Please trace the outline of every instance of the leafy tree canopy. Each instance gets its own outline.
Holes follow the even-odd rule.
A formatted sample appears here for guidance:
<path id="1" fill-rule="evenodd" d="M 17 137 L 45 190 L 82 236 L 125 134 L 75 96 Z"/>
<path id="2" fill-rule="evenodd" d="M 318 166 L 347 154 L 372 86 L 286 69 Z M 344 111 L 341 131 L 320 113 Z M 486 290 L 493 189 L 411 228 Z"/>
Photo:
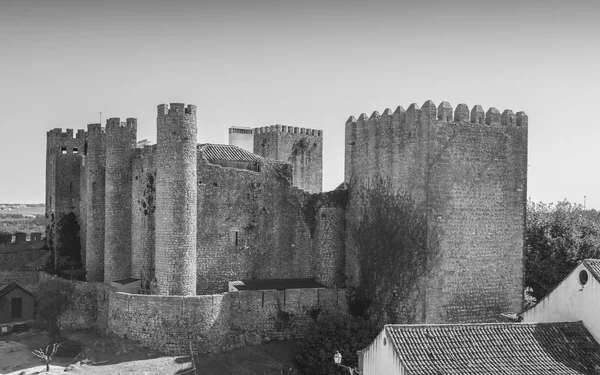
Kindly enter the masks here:
<path id="1" fill-rule="evenodd" d="M 571 203 L 566 200 L 555 204 L 536 203 L 529 201 L 527 207 L 526 251 L 526 270 L 525 285 L 530 295 L 538 300 L 548 293 L 575 268 L 580 261 L 587 258 L 600 258 L 600 212 L 593 210 L 586 210 L 580 205 Z"/>

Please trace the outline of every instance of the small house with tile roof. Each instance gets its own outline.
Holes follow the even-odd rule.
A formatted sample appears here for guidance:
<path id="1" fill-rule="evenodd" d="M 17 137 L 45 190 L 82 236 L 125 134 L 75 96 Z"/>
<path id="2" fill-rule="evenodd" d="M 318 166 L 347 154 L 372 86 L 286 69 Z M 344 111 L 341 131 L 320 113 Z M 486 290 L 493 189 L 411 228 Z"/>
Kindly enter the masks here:
<path id="1" fill-rule="evenodd" d="M 524 322 L 567 322 L 582 321 L 585 326 L 596 340 L 600 342 L 600 259 L 585 259 L 563 280 L 549 293 L 535 305 L 521 314 Z"/>
<path id="2" fill-rule="evenodd" d="M 456 324 L 394 325 L 386 325 L 370 346 L 358 352 L 360 373 L 364 375 L 434 375 L 466 374 L 489 375 L 512 374 L 516 375 L 569 374 L 600 374 L 600 346 L 581 322 L 569 322 L 565 323 L 502 323 Z"/>
<path id="3" fill-rule="evenodd" d="M 23 321 L 29 320 L 34 318 L 34 306 L 35 296 L 30 292 L 16 283 L 13 282 L 0 290 L 0 323 Z"/>

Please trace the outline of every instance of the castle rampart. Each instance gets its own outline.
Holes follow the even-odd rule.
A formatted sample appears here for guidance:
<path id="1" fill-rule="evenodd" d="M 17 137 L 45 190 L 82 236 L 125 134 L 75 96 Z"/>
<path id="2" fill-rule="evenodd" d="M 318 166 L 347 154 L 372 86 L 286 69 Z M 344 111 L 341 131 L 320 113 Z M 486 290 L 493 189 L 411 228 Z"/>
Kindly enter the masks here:
<path id="1" fill-rule="evenodd" d="M 106 136 L 105 129 L 99 124 L 88 124 L 88 133 L 85 168 L 86 174 L 86 203 L 87 208 L 86 215 L 87 232 L 85 240 L 86 242 L 86 256 L 85 258 L 86 280 L 92 282 L 104 281 L 104 252 L 105 230 L 105 184 L 106 162 Z"/>
<path id="2" fill-rule="evenodd" d="M 312 193 L 318 193 L 322 191 L 322 131 L 313 129 L 280 125 L 270 125 L 272 126 L 255 128 L 254 135 L 254 153 L 271 159 L 289 162 L 293 165 L 293 182 L 295 186 Z"/>
<path id="3" fill-rule="evenodd" d="M 390 118 L 388 109 L 382 117 L 376 112 L 368 118 L 364 113 L 356 121 L 352 116 L 346 124 L 347 182 L 367 183 L 379 177 L 389 180 L 395 189 L 410 192 L 417 202 L 424 202 L 430 225 L 441 233 L 439 245 L 441 257 L 439 269 L 428 282 L 423 320 L 429 323 L 442 322 L 493 321 L 501 311 L 520 311 L 522 296 L 522 264 L 525 218 L 527 155 L 527 114 L 506 110 L 502 114 L 494 107 L 485 112 L 481 106 L 474 106 L 470 112 L 465 104 L 458 105 L 455 112 L 449 103 L 443 102 L 437 107 L 428 100 L 421 108 L 412 103 L 405 112 L 400 106 Z M 353 246 L 349 245 L 347 255 L 347 271 L 353 283 L 359 281 L 353 259 L 358 257 Z M 356 221 L 355 210 L 350 209 L 347 218 L 349 223 Z"/>
<path id="4" fill-rule="evenodd" d="M 155 275 L 159 294 L 168 295 L 196 295 L 196 258 L 197 208 L 197 139 L 196 106 L 179 103 L 171 103 L 171 105 L 162 104 L 158 106 L 157 130 L 156 181 L 156 256 Z"/>
<path id="5" fill-rule="evenodd" d="M 109 118 L 106 124 L 106 163 L 105 186 L 105 229 L 104 252 L 104 282 L 129 277 L 131 272 L 131 229 L 132 161 L 136 143 L 137 127 L 137 120 L 129 117 L 126 122 L 121 122 L 119 118 Z"/>
<path id="6" fill-rule="evenodd" d="M 156 166 L 155 161 L 156 145 L 136 149 L 135 156 L 133 162 L 132 209 L 132 265 L 131 276 L 141 278 L 142 288 L 149 291 L 151 288 L 151 283 L 154 278 L 155 264 L 155 229 L 156 221 L 155 217 L 156 203 Z"/>

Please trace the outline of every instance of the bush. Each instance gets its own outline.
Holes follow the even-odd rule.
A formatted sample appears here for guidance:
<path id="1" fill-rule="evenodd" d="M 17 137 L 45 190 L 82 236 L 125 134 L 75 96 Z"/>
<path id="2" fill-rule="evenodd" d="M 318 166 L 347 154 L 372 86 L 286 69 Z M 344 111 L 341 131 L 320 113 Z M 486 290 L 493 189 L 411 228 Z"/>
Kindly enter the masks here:
<path id="1" fill-rule="evenodd" d="M 69 282 L 57 279 L 53 279 L 40 284 L 38 291 L 38 306 L 37 317 L 38 323 L 47 328 L 50 334 L 58 334 L 59 332 L 58 321 L 59 315 L 68 309 L 70 302 L 70 297 L 74 292 L 74 286 Z"/>
<path id="2" fill-rule="evenodd" d="M 304 339 L 299 341 L 299 353 L 295 357 L 295 361 L 305 375 L 342 374 L 347 374 L 348 371 L 334 364 L 333 357 L 337 350 L 343 355 L 343 365 L 354 367 L 358 365 L 357 351 L 366 348 L 379 333 L 380 328 L 366 318 L 343 315 L 338 313 L 322 312 L 313 327 L 309 329 Z"/>

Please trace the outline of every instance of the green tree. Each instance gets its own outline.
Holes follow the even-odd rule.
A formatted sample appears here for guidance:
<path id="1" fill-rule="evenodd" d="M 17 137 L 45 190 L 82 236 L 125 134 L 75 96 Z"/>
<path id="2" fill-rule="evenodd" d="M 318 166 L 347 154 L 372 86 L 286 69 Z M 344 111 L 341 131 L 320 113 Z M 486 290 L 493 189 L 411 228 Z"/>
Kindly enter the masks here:
<path id="1" fill-rule="evenodd" d="M 348 374 L 348 370 L 335 366 L 333 358 L 337 350 L 342 354 L 344 365 L 355 368 L 358 364 L 357 351 L 363 349 L 369 345 L 380 331 L 380 327 L 370 320 L 360 317 L 355 317 L 338 313 L 322 312 L 319 316 L 313 327 L 307 330 L 305 337 L 299 341 L 299 350 L 295 358 L 296 363 L 305 375 L 340 374 Z"/>
<path id="2" fill-rule="evenodd" d="M 79 234 L 80 230 L 80 226 L 78 222 L 75 214 L 71 212 L 67 214 L 63 214 L 58 217 L 56 228 L 55 257 L 56 257 L 55 264 L 56 270 L 78 268 L 82 267 L 81 258 L 81 246 Z"/>
<path id="3" fill-rule="evenodd" d="M 548 293 L 575 268 L 580 261 L 587 258 L 598 258 L 600 254 L 600 212 L 593 210 L 586 210 L 580 205 L 571 203 L 566 200 L 555 204 L 536 203 L 529 201 L 527 207 L 526 252 L 525 256 L 526 260 L 525 285 L 530 296 L 538 300 Z"/>
<path id="4" fill-rule="evenodd" d="M 55 278 L 46 282 L 40 284 L 38 290 L 38 301 L 37 320 L 41 325 L 46 327 L 50 334 L 54 335 L 60 332 L 58 321 L 60 315 L 70 307 L 70 298 L 73 294 L 75 290 L 73 284 L 65 280 Z"/>
<path id="5" fill-rule="evenodd" d="M 437 231 L 428 218 L 425 212 L 425 207 L 416 203 L 409 194 L 394 190 L 389 182 L 380 179 L 370 186 L 351 187 L 353 196 L 358 208 L 358 219 L 351 229 L 353 242 L 358 247 L 361 277 L 360 286 L 350 294 L 350 307 L 358 311 L 357 306 L 367 306 L 365 313 L 372 319 L 381 323 L 413 323 L 416 319 L 416 307 L 420 297 L 422 280 L 433 269 L 438 259 L 439 250 Z"/>

